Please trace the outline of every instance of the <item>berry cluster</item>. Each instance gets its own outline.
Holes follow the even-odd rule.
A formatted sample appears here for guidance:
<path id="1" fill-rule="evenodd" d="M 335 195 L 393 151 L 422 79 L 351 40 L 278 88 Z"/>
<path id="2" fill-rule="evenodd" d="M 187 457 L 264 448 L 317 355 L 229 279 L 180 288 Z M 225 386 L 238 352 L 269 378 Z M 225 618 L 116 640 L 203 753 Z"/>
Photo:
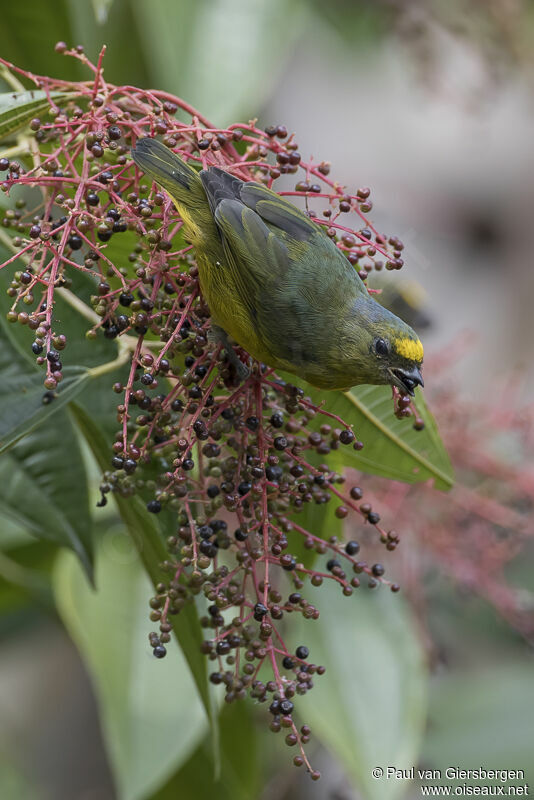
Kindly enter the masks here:
<path id="1" fill-rule="evenodd" d="M 306 693 L 325 668 L 312 662 L 305 644 L 287 645 L 282 637 L 282 620 L 293 613 L 315 621 L 320 613 L 305 591 L 332 580 L 347 597 L 364 582 L 370 589 L 384 583 L 397 592 L 398 585 L 385 580 L 383 564 L 363 561 L 357 540 L 343 541 L 334 528 L 350 515 L 366 525 L 389 552 L 397 547 L 399 535 L 380 526 L 380 514 L 363 498 L 360 486 L 347 486 L 346 478 L 329 463 L 328 455 L 344 447 L 363 448 L 348 423 L 311 401 L 300 386 L 291 384 L 262 364 L 254 365 L 248 378 L 240 383 L 234 365 L 210 339 L 210 314 L 201 294 L 194 254 L 182 234 L 182 221 L 167 196 L 142 180 L 128 153 L 138 137 L 153 134 L 191 163 L 205 167 L 215 163 L 246 180 L 255 179 L 271 186 L 283 175 L 296 175 L 294 190 L 280 193 L 302 198 L 311 217 L 321 224 L 365 280 L 372 270 L 402 268 L 402 242 L 377 232 L 364 215 L 372 209 L 369 188 L 351 194 L 329 178 L 330 164 L 303 160 L 294 137 L 281 125 L 259 129 L 254 121 L 218 130 L 186 103 L 164 92 L 112 86 L 104 80 L 101 60 L 93 66 L 78 47 L 71 51 L 61 42 L 56 48 L 84 61 L 94 75 L 90 82 L 75 84 L 34 76 L 7 66 L 36 84 L 48 99 L 22 135 L 11 159 L 0 159 L 1 189 L 8 193 L 15 187 L 38 187 L 42 201 L 30 210 L 23 195 L 4 215 L 1 241 L 14 251 L 2 266 L 17 265 L 7 292 L 12 301 L 7 320 L 33 330 L 32 352 L 45 370 L 43 402 L 52 402 L 61 383 L 68 341 L 54 313 L 55 291 L 89 323 L 86 337 L 118 340 L 119 358 L 101 372 L 129 364 L 128 375 L 112 385 L 120 399 L 110 465 L 102 478 L 100 506 L 110 493 L 142 496 L 149 512 L 169 517 L 172 528 L 149 616 L 160 628 L 149 635 L 155 657 L 164 657 L 172 628 L 169 619 L 200 594 L 208 601 L 203 650 L 213 665 L 210 681 L 223 686 L 227 703 L 248 695 L 269 705 L 272 731 L 285 730 L 287 745 L 299 747 L 293 763 L 306 765 L 316 779 L 303 751 L 311 730 L 293 722 L 294 697 Z M 302 520 L 308 507 L 317 515 L 331 513 L 332 536 L 316 536 Z M 410 398 L 394 392 L 395 414 L 408 417 L 415 411 Z M 80 286 L 89 279 L 93 291 L 85 303 Z M 176 119 L 178 109 L 189 116 L 189 123 Z"/>

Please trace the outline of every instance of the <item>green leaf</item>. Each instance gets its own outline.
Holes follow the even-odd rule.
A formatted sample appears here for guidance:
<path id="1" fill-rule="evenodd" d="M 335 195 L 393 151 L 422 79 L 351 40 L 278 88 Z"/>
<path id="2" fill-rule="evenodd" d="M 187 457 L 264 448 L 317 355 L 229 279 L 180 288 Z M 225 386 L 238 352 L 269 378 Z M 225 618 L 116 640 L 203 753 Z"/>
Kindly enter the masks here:
<path id="1" fill-rule="evenodd" d="M 312 503 L 305 503 L 299 513 L 294 516 L 292 522 L 319 538 L 326 540 L 332 536 L 341 536 L 343 527 L 342 520 L 335 516 L 336 503 L 332 502 L 320 505 Z M 311 569 L 318 557 L 318 553 L 313 549 L 307 549 L 304 545 L 306 537 L 297 530 L 289 531 L 288 538 L 289 552 L 296 557 L 297 561 L 303 564 L 305 568 Z"/>
<path id="2" fill-rule="evenodd" d="M 28 623 L 33 624 L 40 613 L 49 615 L 54 609 L 51 581 L 51 572 L 57 553 L 57 547 L 49 542 L 37 541 L 30 536 L 19 546 L 12 547 L 4 535 L 4 526 L 10 520 L 5 516 L 2 525 L 2 531 L 0 555 L 0 638 L 11 632 L 19 632 L 23 621 L 20 616 L 28 614 Z"/>
<path id="3" fill-rule="evenodd" d="M 50 10 L 50 5 L 39 0 L 25 0 L 25 2 L 4 4 L 2 9 L 4 29 L 10 31 L 10 35 L 4 37 L 2 45 L 2 57 L 37 74 L 58 76 L 65 80 L 91 80 L 91 72 L 76 59 L 59 54 L 54 51 L 54 42 L 65 41 L 69 46 L 82 45 L 88 57 L 95 63 L 104 42 L 108 45 L 103 67 L 106 79 L 112 83 L 146 86 L 151 84 L 147 65 L 141 55 L 140 39 L 130 6 L 130 0 L 115 0 L 112 4 L 108 2 L 108 14 L 104 29 L 96 19 L 92 3 L 85 0 L 54 0 L 53 14 Z"/>
<path id="4" fill-rule="evenodd" d="M 16 547 L 34 543 L 34 539 L 28 533 L 24 525 L 18 523 L 8 518 L 2 521 L 2 525 L 0 537 L 0 549 L 5 550 Z"/>
<path id="5" fill-rule="evenodd" d="M 221 776 L 216 780 L 209 738 L 205 739 L 189 759 L 162 789 L 152 796 L 150 800 L 197 800 L 215 798 L 219 800 L 249 800 L 258 796 L 261 779 L 261 765 L 257 729 L 254 723 L 253 708 L 247 699 L 223 707 L 220 717 L 221 749 Z"/>
<path id="6" fill-rule="evenodd" d="M 143 58 L 140 41 L 141 33 L 137 28 L 132 9 L 130 0 L 95 0 L 91 3 L 78 0 L 64 0 L 67 7 L 65 15 L 71 30 L 70 42 L 82 43 L 90 59 L 96 62 L 103 44 L 107 47 L 103 65 L 106 79 L 118 85 L 125 84 L 140 86 L 154 85 L 149 76 L 149 67 L 154 55 L 150 54 Z M 107 6 L 105 28 L 95 16 L 94 3 Z"/>
<path id="7" fill-rule="evenodd" d="M 1 341 L 0 358 L 0 371 L 2 375 L 2 381 L 0 385 L 0 402 L 2 409 L 0 420 L 0 453 L 5 451 L 73 399 L 86 385 L 90 378 L 90 372 L 80 367 L 67 366 L 63 370 L 64 378 L 54 393 L 55 397 L 51 402 L 43 404 L 43 397 L 46 391 L 43 386 L 43 373 L 25 368 L 17 355 L 12 359 L 5 339 Z"/>
<path id="8" fill-rule="evenodd" d="M 372 776 L 372 767 L 392 765 L 406 769 L 416 763 L 424 725 L 427 677 L 423 654 L 408 607 L 399 596 L 380 589 L 372 592 L 362 587 L 352 598 L 344 598 L 337 587 L 328 582 L 322 589 L 321 616 L 318 622 L 299 621 L 297 643 L 305 642 L 310 647 L 310 660 L 326 666 L 326 675 L 316 680 L 312 695 L 299 700 L 299 712 L 303 719 L 311 724 L 314 734 L 341 763 L 346 773 L 367 800 L 391 800 L 405 791 L 402 781 L 375 780 Z"/>
<path id="9" fill-rule="evenodd" d="M 73 426 L 65 411 L 59 411 L 46 425 L 42 425 L 25 437 L 0 458 L 0 514 L 21 525 L 36 538 L 47 540 L 72 549 L 79 558 L 90 579 L 92 578 L 92 525 L 88 503 L 87 478 L 81 452 Z"/>
<path id="10" fill-rule="evenodd" d="M 147 512 L 146 508 L 138 498 L 123 498 L 119 495 L 114 495 L 122 519 L 131 537 L 154 586 L 161 581 L 162 574 L 160 564 L 167 559 L 167 553 L 163 544 L 162 534 L 154 515 Z M 204 639 L 195 605 L 191 602 L 183 608 L 179 615 L 171 617 L 174 632 L 189 666 L 208 716 L 213 723 L 214 713 L 207 675 L 206 659 L 201 653 L 200 648 Z M 109 469 L 110 447 L 98 426 L 81 406 L 73 403 L 70 408 L 78 427 L 90 448 L 101 470 Z"/>
<path id="11" fill-rule="evenodd" d="M 442 490 L 449 490 L 454 482 L 454 475 L 450 461 L 438 431 L 436 422 L 428 408 L 421 390 L 417 390 L 415 401 L 419 413 L 426 426 L 421 432 L 413 429 L 413 418 L 399 420 L 392 414 L 391 388 L 380 386 L 363 386 L 352 389 L 347 395 L 349 402 L 354 406 L 353 417 L 355 429 L 359 438 L 369 444 L 360 451 L 351 450 L 351 457 L 344 462 L 364 471 L 409 483 L 425 481 L 433 478 L 435 487 Z"/>
<path id="12" fill-rule="evenodd" d="M 394 416 L 390 386 L 364 386 L 356 387 L 347 392 L 336 391 L 324 393 L 301 381 L 302 387 L 315 404 L 321 405 L 328 411 L 338 416 L 353 427 L 355 435 L 364 443 L 364 448 L 357 452 L 350 446 L 345 446 L 341 452 L 344 465 L 372 474 L 409 483 L 423 482 L 433 478 L 435 487 L 442 490 L 449 490 L 455 481 L 450 461 L 438 431 L 436 422 L 427 406 L 422 392 L 417 389 L 415 400 L 418 411 L 425 424 L 424 430 L 416 431 L 413 427 L 413 418 L 399 420 Z M 286 379 L 295 384 L 295 378 L 287 374 Z"/>
<path id="13" fill-rule="evenodd" d="M 2 12 L 4 29 L 10 31 L 10 35 L 4 37 L 1 54 L 4 58 L 20 67 L 38 74 L 59 76 L 65 80 L 79 80 L 88 78 L 89 73 L 77 59 L 64 57 L 54 51 L 54 44 L 59 41 L 64 41 L 70 44 L 79 44 L 73 37 L 67 13 L 68 0 L 55 0 L 52 11 L 49 3 L 44 3 L 39 0 L 25 0 L 25 2 L 3 3 Z M 85 6 L 85 3 L 76 2 L 78 6 Z"/>
<path id="14" fill-rule="evenodd" d="M 168 644 L 169 655 L 163 661 L 155 659 L 150 653 L 147 636 L 153 626 L 148 619 L 148 600 L 153 590 L 133 546 L 122 532 L 123 543 L 119 544 L 120 532 L 108 530 L 97 549 L 95 574 L 98 589 L 95 593 L 84 580 L 78 564 L 68 553 L 61 553 L 57 563 L 54 579 L 57 606 L 65 624 L 78 647 L 91 676 L 98 702 L 102 727 L 120 800 L 142 800 L 154 790 L 189 756 L 206 729 L 206 720 L 184 658 L 174 642 Z"/>
<path id="15" fill-rule="evenodd" d="M 68 345 L 64 355 L 65 366 L 62 373 L 67 377 L 59 385 L 56 398 L 49 405 L 43 405 L 42 400 L 45 390 L 42 384 L 45 376 L 44 370 L 37 368 L 30 348 L 35 337 L 29 327 L 6 322 L 5 316 L 11 305 L 11 300 L 3 290 L 9 286 L 10 276 L 6 268 L 0 271 L 0 340 L 2 347 L 0 354 L 0 369 L 4 376 L 11 375 L 16 393 L 10 407 L 14 413 L 9 420 L 5 413 L 0 421 L 0 453 L 2 449 L 2 438 L 8 429 L 12 431 L 5 444 L 15 440 L 25 431 L 34 427 L 33 415 L 37 414 L 37 424 L 54 413 L 83 389 L 83 402 L 102 423 L 110 434 L 116 429 L 116 404 L 111 388 L 112 381 L 125 376 L 127 367 L 123 368 L 123 375 L 116 372 L 111 372 L 95 378 L 85 369 L 112 362 L 118 355 L 117 343 L 100 336 L 95 340 L 87 340 L 85 334 L 89 324 L 67 301 L 65 293 L 56 289 L 54 308 L 54 322 L 67 337 Z M 95 289 L 95 281 L 85 275 L 78 274 L 75 296 L 86 303 Z M 8 250 L 0 244 L 0 258 L 8 256 Z M 19 399 L 22 395 L 24 402 L 21 407 Z M 26 419 L 26 411 L 31 418 Z"/>
<path id="16" fill-rule="evenodd" d="M 388 30 L 389 25 L 393 24 L 393 16 L 389 6 L 355 3 L 351 0 L 334 0 L 328 3 L 321 2 L 321 0 L 309 0 L 315 14 L 319 17 L 321 28 L 331 26 L 337 36 L 339 45 L 344 44 L 350 46 L 350 54 L 369 48 L 376 47 Z"/>
<path id="17" fill-rule="evenodd" d="M 50 109 L 50 101 L 45 92 L 38 90 L 31 90 L 19 92 L 0 93 L 0 140 L 10 136 L 27 125 L 32 118 L 37 117 Z M 59 106 L 64 105 L 74 94 L 60 92 L 53 92 L 49 94 L 53 102 Z"/>
<path id="18" fill-rule="evenodd" d="M 152 83 L 165 90 L 174 92 L 191 103 L 216 124 L 233 122 L 236 115 L 253 116 L 274 87 L 283 71 L 306 10 L 305 4 L 296 0 L 256 0 L 246 3 L 241 0 L 202 0 L 192 3 L 187 0 L 154 0 L 150 3 L 140 0 L 133 0 L 132 7 L 137 18 L 143 54 L 150 66 Z M 265 70 L 265 60 L 269 60 L 270 68 Z M 269 58 L 275 51 L 276 59 Z"/>

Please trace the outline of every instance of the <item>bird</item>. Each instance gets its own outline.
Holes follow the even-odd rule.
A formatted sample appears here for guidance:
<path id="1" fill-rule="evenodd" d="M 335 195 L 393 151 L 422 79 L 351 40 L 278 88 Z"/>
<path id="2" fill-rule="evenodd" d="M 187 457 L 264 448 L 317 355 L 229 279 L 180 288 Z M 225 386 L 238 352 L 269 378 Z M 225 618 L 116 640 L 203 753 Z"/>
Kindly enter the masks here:
<path id="1" fill-rule="evenodd" d="M 185 237 L 195 248 L 201 291 L 210 311 L 213 336 L 225 347 L 229 359 L 239 368 L 241 377 L 245 377 L 248 369 L 232 350 L 230 338 L 258 362 L 300 377 L 318 389 L 346 391 L 360 384 L 393 385 L 403 394 L 414 395 L 415 387 L 424 385 L 421 370 L 424 347 L 412 328 L 373 299 L 354 267 L 321 226 L 286 199 L 260 183 L 243 180 L 216 165 L 197 171 L 156 138 L 145 137 L 138 139 L 130 153 L 137 167 L 170 196 L 183 222 Z"/>

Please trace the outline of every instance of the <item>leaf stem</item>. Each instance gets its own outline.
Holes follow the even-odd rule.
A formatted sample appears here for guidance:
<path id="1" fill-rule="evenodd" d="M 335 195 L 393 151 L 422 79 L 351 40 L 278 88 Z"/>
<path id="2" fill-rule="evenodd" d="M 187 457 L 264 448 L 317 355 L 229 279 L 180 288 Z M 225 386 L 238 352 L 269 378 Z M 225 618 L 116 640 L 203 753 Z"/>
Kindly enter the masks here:
<path id="1" fill-rule="evenodd" d="M 0 78 L 3 80 L 16 92 L 25 91 L 25 87 L 18 79 L 8 68 L 3 62 L 0 66 Z"/>
<path id="2" fill-rule="evenodd" d="M 89 369 L 87 370 L 91 378 L 95 378 L 113 371 L 127 363 L 131 355 L 131 350 L 129 346 L 121 346 L 117 357 L 113 360 Z"/>

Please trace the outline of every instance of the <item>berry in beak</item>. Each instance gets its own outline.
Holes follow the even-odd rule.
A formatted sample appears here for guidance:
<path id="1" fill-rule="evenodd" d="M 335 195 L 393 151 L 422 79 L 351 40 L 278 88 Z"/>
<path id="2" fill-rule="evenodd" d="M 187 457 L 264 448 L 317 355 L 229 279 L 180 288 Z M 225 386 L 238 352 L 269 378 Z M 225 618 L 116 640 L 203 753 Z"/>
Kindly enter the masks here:
<path id="1" fill-rule="evenodd" d="M 400 368 L 392 369 L 391 371 L 394 377 L 394 383 L 402 390 L 414 397 L 414 388 L 418 385 L 424 386 L 424 382 L 420 370 L 415 364 L 412 368 Z"/>

